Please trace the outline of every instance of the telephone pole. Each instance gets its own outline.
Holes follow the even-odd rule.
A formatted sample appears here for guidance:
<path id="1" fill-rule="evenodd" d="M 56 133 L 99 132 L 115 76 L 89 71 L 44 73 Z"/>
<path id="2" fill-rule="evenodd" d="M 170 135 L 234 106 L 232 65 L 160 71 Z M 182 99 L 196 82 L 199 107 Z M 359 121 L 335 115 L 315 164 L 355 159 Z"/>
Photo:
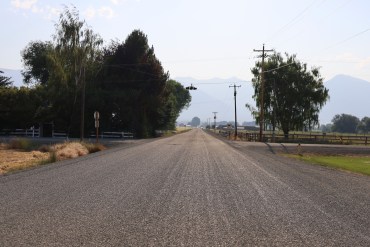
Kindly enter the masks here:
<path id="1" fill-rule="evenodd" d="M 264 118 L 264 111 L 263 107 L 264 103 L 264 64 L 265 52 L 272 52 L 275 50 L 265 50 L 265 46 L 263 43 L 263 49 L 261 50 L 255 50 L 254 48 L 254 52 L 262 52 L 261 58 L 262 57 L 261 71 L 260 80 L 261 78 L 260 89 L 260 132 L 259 137 L 261 143 L 263 140 L 263 136 Z"/>
<path id="2" fill-rule="evenodd" d="M 216 122 L 217 116 L 215 115 L 219 112 L 213 112 L 214 116 L 214 132 L 216 132 Z"/>
<path id="3" fill-rule="evenodd" d="M 236 141 L 237 133 L 237 117 L 236 102 L 236 97 L 237 93 L 236 89 L 237 87 L 241 87 L 241 85 L 237 86 L 235 84 L 235 82 L 233 86 L 229 86 L 229 88 L 232 87 L 234 87 L 234 102 L 235 108 L 234 106 L 235 114 L 235 128 L 234 135 Z"/>

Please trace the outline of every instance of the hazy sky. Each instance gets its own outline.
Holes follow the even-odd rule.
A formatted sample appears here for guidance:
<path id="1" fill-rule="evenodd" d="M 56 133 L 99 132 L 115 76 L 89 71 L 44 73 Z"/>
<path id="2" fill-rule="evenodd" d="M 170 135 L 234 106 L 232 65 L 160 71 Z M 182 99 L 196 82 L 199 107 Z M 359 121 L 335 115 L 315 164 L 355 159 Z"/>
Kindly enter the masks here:
<path id="1" fill-rule="evenodd" d="M 321 72 L 325 79 L 330 79 L 337 74 L 346 74 L 370 81 L 370 0 L 258 0 L 252 1 L 244 0 L 81 0 L 72 3 L 80 12 L 81 19 L 85 19 L 88 25 L 108 43 L 112 38 L 123 41 L 132 30 L 139 29 L 148 35 L 149 44 L 154 46 L 156 55 L 173 78 L 187 76 L 200 79 L 237 77 L 247 81 L 251 79 L 250 69 L 258 58 L 253 49 L 261 49 L 264 42 L 267 49 L 274 49 L 281 53 L 297 54 L 298 58 L 310 66 L 322 66 Z M 68 5 L 73 1 L 30 0 L 1 0 L 0 7 L 1 28 L 0 59 L 0 68 L 21 69 L 22 65 L 20 53 L 30 41 L 39 40 L 43 41 L 50 40 L 55 31 L 54 25 L 64 5 Z"/>

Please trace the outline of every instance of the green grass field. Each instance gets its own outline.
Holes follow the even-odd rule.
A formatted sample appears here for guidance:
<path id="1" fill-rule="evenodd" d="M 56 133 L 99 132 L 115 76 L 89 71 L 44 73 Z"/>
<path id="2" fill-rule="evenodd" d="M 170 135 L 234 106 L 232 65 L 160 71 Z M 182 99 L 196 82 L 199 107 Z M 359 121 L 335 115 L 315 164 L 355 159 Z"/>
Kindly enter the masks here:
<path id="1" fill-rule="evenodd" d="M 370 157 L 354 156 L 334 156 L 314 155 L 286 155 L 289 157 L 295 158 L 301 160 L 314 164 L 340 169 L 353 172 L 359 173 L 370 176 Z"/>

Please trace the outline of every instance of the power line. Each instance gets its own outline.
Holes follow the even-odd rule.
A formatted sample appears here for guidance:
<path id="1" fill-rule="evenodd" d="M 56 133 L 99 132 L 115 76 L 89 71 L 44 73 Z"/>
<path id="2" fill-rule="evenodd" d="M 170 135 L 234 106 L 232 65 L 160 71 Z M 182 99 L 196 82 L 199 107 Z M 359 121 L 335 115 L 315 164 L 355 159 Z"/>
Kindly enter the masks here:
<path id="1" fill-rule="evenodd" d="M 217 85 L 230 84 L 230 82 L 212 82 L 208 83 L 193 83 L 193 85 Z M 243 83 L 241 82 L 251 83 L 251 81 L 244 80 L 240 80 L 240 82 L 238 79 L 237 83 Z"/>
<path id="2" fill-rule="evenodd" d="M 349 37 L 335 44 L 324 49 L 325 50 L 326 50 L 336 47 L 353 39 L 369 31 L 370 31 L 370 28 L 368 28 L 364 30 Z"/>
<path id="3" fill-rule="evenodd" d="M 148 65 L 151 63 L 130 63 L 126 64 L 112 64 L 102 65 L 105 67 L 116 67 L 120 68 L 128 66 L 144 65 Z"/>
<path id="4" fill-rule="evenodd" d="M 254 58 L 252 57 L 220 57 L 218 58 L 205 58 L 182 60 L 175 60 L 163 61 L 163 63 L 184 63 L 201 62 L 220 61 L 231 60 L 246 60 L 244 59 L 250 60 Z"/>
<path id="5" fill-rule="evenodd" d="M 332 15 L 340 9 L 342 8 L 353 0 L 349 0 L 344 3 L 343 3 L 339 6 L 333 10 L 328 14 L 327 14 L 320 19 L 319 18 L 313 26 L 316 28 L 317 28 L 317 26 L 324 22 L 324 20 L 331 16 Z M 299 33 L 295 35 L 280 42 L 278 44 L 283 43 L 283 44 L 288 42 L 292 40 L 297 38 L 306 32 L 307 32 L 308 28 L 301 28 Z M 326 1 L 327 0 L 323 0 L 319 6 L 318 7 Z"/>
<path id="6" fill-rule="evenodd" d="M 290 27 L 288 26 L 291 26 L 301 17 L 312 7 L 317 0 L 314 0 L 302 11 L 286 24 L 277 31 L 266 40 L 266 42 L 268 42 L 272 40 L 274 38 L 280 33 L 284 31 Z"/>
<path id="7" fill-rule="evenodd" d="M 276 68 L 265 71 L 262 73 L 266 73 L 278 70 L 285 67 L 289 66 L 293 64 L 295 64 L 295 62 L 287 64 L 286 65 L 280 66 Z"/>
<path id="8" fill-rule="evenodd" d="M 319 60 L 305 59 L 301 60 L 304 61 L 313 62 L 330 63 L 337 63 L 352 64 L 356 64 L 361 63 L 364 61 L 362 60 L 352 61 L 336 60 Z"/>

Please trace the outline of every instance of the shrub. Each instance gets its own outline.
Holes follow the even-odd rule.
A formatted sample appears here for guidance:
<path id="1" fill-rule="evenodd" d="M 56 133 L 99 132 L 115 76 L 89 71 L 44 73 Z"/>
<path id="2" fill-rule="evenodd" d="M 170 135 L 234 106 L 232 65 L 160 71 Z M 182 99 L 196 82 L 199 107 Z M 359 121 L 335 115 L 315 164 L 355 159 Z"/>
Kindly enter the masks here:
<path id="1" fill-rule="evenodd" d="M 46 144 L 42 145 L 37 149 L 41 152 L 45 152 L 43 153 L 50 152 L 51 151 L 51 147 L 48 145 L 44 145 Z"/>
<path id="2" fill-rule="evenodd" d="M 65 143 L 53 145 L 50 151 L 55 152 L 56 158 L 58 160 L 62 160 L 72 158 L 74 158 L 88 154 L 89 152 L 86 147 L 84 147 L 81 143 L 77 142 L 65 142 Z"/>
<path id="3" fill-rule="evenodd" d="M 89 153 L 93 153 L 107 149 L 106 148 L 106 147 L 99 143 L 96 144 L 92 143 L 87 143 L 83 142 L 82 145 L 88 149 Z"/>
<path id="4" fill-rule="evenodd" d="M 34 145 L 30 140 L 26 139 L 20 139 L 16 138 L 18 139 L 12 139 L 9 143 L 8 145 L 8 149 L 16 149 L 20 150 L 29 151 L 34 147 Z"/>

